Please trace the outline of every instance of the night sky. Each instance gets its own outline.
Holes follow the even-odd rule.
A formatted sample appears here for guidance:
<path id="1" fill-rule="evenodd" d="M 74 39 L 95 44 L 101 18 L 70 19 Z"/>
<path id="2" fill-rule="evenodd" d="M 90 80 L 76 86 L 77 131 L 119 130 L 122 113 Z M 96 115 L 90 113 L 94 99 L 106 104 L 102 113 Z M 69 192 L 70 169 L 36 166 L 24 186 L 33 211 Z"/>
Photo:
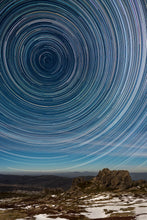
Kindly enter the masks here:
<path id="1" fill-rule="evenodd" d="M 0 135 L 0 173 L 47 172 L 94 171 L 107 167 L 111 169 L 127 169 L 131 171 L 147 171 L 147 145 L 146 122 L 146 85 L 147 61 L 146 57 L 147 51 L 147 9 L 146 0 L 0 0 L 0 7 Z"/>

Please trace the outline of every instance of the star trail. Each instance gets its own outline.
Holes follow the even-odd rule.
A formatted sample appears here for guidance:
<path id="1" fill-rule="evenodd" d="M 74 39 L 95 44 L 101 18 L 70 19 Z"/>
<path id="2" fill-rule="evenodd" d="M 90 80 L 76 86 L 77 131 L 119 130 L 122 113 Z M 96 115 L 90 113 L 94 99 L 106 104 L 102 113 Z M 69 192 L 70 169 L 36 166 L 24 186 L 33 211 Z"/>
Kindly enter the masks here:
<path id="1" fill-rule="evenodd" d="M 146 60 L 147 46 L 147 6 L 144 0 L 67 0 L 1 0 L 0 5 L 0 112 L 0 172 L 15 172 L 19 171 L 34 172 L 38 171 L 42 172 L 74 170 L 97 170 L 104 167 L 113 168 L 124 168 L 130 170 L 147 171 L 146 99 L 146 82 L 147 64 Z"/>

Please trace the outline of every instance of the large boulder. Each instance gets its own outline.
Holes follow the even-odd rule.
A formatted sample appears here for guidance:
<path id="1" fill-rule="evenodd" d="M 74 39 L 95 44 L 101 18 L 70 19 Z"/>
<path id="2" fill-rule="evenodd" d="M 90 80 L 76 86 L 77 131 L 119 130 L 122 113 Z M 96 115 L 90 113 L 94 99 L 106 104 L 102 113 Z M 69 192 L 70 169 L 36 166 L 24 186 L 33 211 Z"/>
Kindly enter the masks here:
<path id="1" fill-rule="evenodd" d="M 129 188 L 132 186 L 132 180 L 128 171 L 124 170 L 115 170 L 111 171 L 107 168 L 106 168 L 101 171 L 100 170 L 95 180 L 96 181 L 99 188 L 100 189 L 113 189 L 111 190 L 117 189 L 121 189 L 121 190 Z"/>
<path id="2" fill-rule="evenodd" d="M 98 175 L 92 179 L 87 181 L 87 180 L 84 179 L 86 178 L 80 177 L 74 179 L 72 184 L 71 191 L 91 192 L 113 190 L 124 190 L 129 188 L 132 187 L 133 183 L 133 182 L 128 171 L 124 170 L 114 170 L 112 171 L 107 168 L 106 168 L 101 171 L 99 171 Z"/>

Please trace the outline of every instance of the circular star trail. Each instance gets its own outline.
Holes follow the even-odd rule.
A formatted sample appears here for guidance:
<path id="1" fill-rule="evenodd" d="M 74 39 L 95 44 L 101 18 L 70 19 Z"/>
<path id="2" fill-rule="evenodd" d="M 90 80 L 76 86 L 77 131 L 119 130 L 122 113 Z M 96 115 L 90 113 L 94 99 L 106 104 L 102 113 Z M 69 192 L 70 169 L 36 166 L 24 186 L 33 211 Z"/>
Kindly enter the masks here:
<path id="1" fill-rule="evenodd" d="M 145 75 L 147 71 L 146 56 L 146 22 L 145 18 L 146 10 L 145 1 L 93 0 L 18 0 L 3 0 L 0 4 L 1 17 L 0 22 L 1 31 L 0 50 L 0 153 L 3 169 L 42 170 L 71 169 L 96 163 L 98 167 L 100 161 L 103 167 L 123 165 L 137 157 L 137 167 L 146 162 L 147 157 L 141 155 L 147 155 L 147 151 L 145 139 L 145 109 L 146 105 L 145 94 Z"/>

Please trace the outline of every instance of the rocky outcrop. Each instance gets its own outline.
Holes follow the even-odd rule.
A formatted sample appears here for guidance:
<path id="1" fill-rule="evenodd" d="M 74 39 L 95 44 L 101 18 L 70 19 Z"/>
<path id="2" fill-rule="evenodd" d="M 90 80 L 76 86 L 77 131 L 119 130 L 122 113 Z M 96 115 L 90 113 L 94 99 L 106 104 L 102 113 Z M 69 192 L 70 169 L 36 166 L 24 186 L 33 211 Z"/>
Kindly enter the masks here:
<path id="1" fill-rule="evenodd" d="M 96 181 L 98 186 L 99 186 L 99 189 L 113 189 L 111 190 L 118 189 L 127 189 L 131 187 L 132 185 L 132 180 L 128 171 L 124 170 L 116 170 L 110 171 L 110 170 L 106 168 L 99 172 L 95 180 Z"/>
<path id="2" fill-rule="evenodd" d="M 116 190 L 124 190 L 129 188 L 132 187 L 133 182 L 128 171 L 124 170 L 114 170 L 112 171 L 107 168 L 106 168 L 101 171 L 99 171 L 98 175 L 91 180 L 87 181 L 83 178 L 75 178 L 73 181 L 71 189 L 72 191 L 76 190 L 76 191 L 78 190 L 90 192 L 95 191 Z"/>
<path id="3" fill-rule="evenodd" d="M 85 186 L 86 181 L 84 177 L 76 177 L 78 178 L 74 178 L 72 184 L 72 186 L 74 189 L 78 189 Z"/>
<path id="4" fill-rule="evenodd" d="M 87 180 L 83 177 L 76 177 L 78 178 L 74 178 L 72 184 L 72 185 L 69 191 L 70 191 L 70 192 L 73 196 L 76 195 L 81 195 L 81 197 L 84 192 L 86 188 L 87 189 L 90 185 L 91 187 L 91 181 L 89 180 Z"/>

